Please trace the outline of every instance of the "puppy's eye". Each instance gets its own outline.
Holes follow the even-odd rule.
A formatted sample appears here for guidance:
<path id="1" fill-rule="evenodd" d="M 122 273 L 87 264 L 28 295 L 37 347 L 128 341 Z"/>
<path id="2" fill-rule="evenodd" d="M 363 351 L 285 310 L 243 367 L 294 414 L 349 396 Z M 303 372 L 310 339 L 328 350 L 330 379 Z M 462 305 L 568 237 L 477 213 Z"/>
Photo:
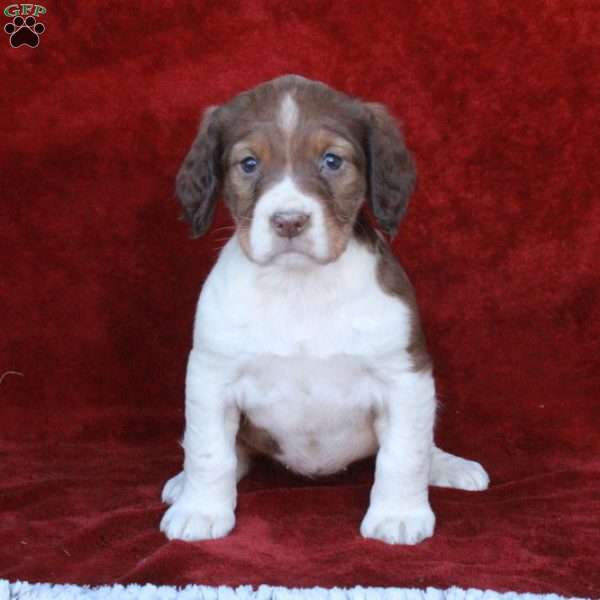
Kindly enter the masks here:
<path id="1" fill-rule="evenodd" d="M 322 168 L 326 168 L 330 170 L 335 171 L 341 167 L 344 162 L 342 158 L 337 155 L 333 153 L 327 152 L 329 153 L 324 154 L 322 158 L 321 165 Z"/>
<path id="2" fill-rule="evenodd" d="M 240 161 L 241 167 L 244 172 L 249 174 L 255 172 L 258 167 L 259 161 L 255 157 L 249 156 Z"/>

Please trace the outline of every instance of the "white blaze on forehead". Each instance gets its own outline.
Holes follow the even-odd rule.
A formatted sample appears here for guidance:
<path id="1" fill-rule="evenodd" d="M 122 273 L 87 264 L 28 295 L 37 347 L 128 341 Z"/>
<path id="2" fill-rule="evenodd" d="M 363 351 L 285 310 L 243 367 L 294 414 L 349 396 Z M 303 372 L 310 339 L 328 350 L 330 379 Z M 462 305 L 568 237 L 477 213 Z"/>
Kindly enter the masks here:
<path id="1" fill-rule="evenodd" d="M 270 220 L 275 213 L 285 211 L 296 211 L 310 215 L 310 225 L 303 237 L 306 244 L 310 245 L 312 253 L 319 258 L 327 258 L 328 248 L 328 239 L 325 221 L 322 207 L 318 201 L 301 190 L 290 176 L 286 176 L 262 195 L 255 206 L 249 233 L 250 244 L 254 257 L 260 261 L 267 258 L 274 250 L 279 240 L 271 225 Z"/>
<path id="2" fill-rule="evenodd" d="M 286 94 L 281 103 L 278 116 L 278 122 L 280 126 L 284 131 L 289 132 L 293 131 L 298 122 L 299 113 L 298 106 L 290 94 Z"/>

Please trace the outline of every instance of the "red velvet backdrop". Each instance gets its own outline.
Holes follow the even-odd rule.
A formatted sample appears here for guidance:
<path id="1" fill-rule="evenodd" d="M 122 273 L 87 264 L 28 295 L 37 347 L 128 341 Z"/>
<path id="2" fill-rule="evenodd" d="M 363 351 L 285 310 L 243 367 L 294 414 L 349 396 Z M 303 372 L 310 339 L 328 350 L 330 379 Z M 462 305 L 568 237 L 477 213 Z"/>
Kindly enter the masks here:
<path id="1" fill-rule="evenodd" d="M 132 582 L 225 584 L 459 586 L 600 596 L 599 263 L 600 224 L 598 138 L 600 20 L 595 1 L 416 2 L 230 1 L 140 3 L 48 1 L 39 48 L 10 48 L 8 35 L 0 31 L 2 98 L 1 312 L 0 373 L 13 370 L 1 380 L 0 578 L 79 583 Z M 236 531 L 228 538 L 208 543 L 168 542 L 158 531 L 161 485 L 180 468 L 184 373 L 197 294 L 222 242 L 223 231 L 193 242 L 178 217 L 172 180 L 194 134 L 201 110 L 261 81 L 289 72 L 304 74 L 365 98 L 385 102 L 402 121 L 419 169 L 419 187 L 394 247 L 416 285 L 442 401 L 437 437 L 446 448 L 481 461 L 490 471 L 493 487 L 482 495 L 434 488 L 431 501 L 438 517 L 437 535 L 416 547 L 393 547 L 359 538 L 358 526 L 367 502 L 372 464 L 361 463 L 342 476 L 325 481 L 304 481 L 263 463 L 241 487 Z"/>

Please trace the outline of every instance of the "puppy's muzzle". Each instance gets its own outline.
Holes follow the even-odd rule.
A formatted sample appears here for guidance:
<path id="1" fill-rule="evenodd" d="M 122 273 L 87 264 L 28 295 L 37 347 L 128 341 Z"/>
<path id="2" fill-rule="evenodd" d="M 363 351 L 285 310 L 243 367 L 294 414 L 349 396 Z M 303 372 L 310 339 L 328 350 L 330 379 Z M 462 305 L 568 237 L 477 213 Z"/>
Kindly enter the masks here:
<path id="1" fill-rule="evenodd" d="M 271 226 L 277 235 L 281 237 L 290 239 L 299 235 L 307 228 L 310 220 L 310 215 L 306 213 L 298 211 L 282 211 L 276 213 L 271 216 L 270 221 Z"/>

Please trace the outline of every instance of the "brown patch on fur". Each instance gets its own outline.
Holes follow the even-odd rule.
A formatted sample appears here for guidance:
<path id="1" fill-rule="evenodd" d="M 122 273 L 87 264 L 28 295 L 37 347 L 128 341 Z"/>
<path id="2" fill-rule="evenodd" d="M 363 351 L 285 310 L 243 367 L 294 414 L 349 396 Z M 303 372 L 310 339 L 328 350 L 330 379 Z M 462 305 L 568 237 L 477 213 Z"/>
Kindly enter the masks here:
<path id="1" fill-rule="evenodd" d="M 242 415 L 237 437 L 238 441 L 245 445 L 250 450 L 267 456 L 274 457 L 281 454 L 281 447 L 275 438 L 265 429 L 257 427 L 250 421 L 246 415 Z"/>
<path id="2" fill-rule="evenodd" d="M 368 147 L 369 153 L 369 178 L 370 184 L 369 203 L 374 215 L 383 231 L 392 237 L 396 234 L 399 224 L 405 213 L 416 182 L 416 170 L 412 156 L 405 145 L 403 136 L 396 122 L 383 105 L 375 103 L 367 103 L 363 106 L 368 109 L 371 119 Z"/>
<path id="3" fill-rule="evenodd" d="M 431 370 L 432 364 L 427 350 L 425 337 L 422 328 L 414 289 L 406 273 L 394 255 L 389 244 L 381 234 L 373 227 L 364 214 L 360 214 L 356 221 L 354 230 L 356 239 L 363 243 L 377 255 L 377 279 L 382 289 L 390 295 L 400 298 L 409 309 L 411 316 L 411 330 L 408 344 L 406 349 L 412 361 L 413 371 Z"/>

